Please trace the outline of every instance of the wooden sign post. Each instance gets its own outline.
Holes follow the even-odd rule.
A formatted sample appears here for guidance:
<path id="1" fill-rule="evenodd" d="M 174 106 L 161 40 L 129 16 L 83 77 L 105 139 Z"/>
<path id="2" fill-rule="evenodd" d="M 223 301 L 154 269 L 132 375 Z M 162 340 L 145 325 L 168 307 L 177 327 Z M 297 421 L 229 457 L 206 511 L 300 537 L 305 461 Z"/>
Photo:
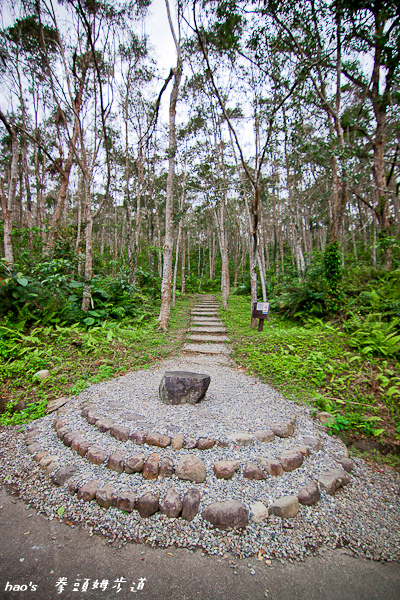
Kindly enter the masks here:
<path id="1" fill-rule="evenodd" d="M 268 318 L 269 314 L 270 306 L 270 302 L 259 302 L 253 303 L 252 314 L 252 318 L 259 318 L 258 330 L 259 332 L 263 331 L 264 320 Z"/>

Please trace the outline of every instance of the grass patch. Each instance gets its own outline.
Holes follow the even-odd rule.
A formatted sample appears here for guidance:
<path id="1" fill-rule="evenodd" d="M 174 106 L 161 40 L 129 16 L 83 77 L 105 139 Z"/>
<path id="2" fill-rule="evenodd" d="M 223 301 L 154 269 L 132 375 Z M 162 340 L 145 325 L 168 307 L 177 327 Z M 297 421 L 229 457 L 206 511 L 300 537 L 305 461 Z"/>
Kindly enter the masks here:
<path id="1" fill-rule="evenodd" d="M 0 325 L 0 393 L 4 412 L 0 416 L 0 425 L 13 425 L 26 422 L 43 416 L 48 402 L 59 397 L 77 394 L 91 384 L 116 377 L 139 368 L 145 368 L 177 352 L 182 344 L 183 332 L 187 325 L 189 312 L 194 302 L 194 296 L 177 299 L 176 308 L 171 310 L 170 329 L 166 332 L 159 330 L 157 318 L 159 306 L 155 306 L 153 312 L 139 322 L 133 319 L 120 322 L 106 320 L 99 326 L 84 328 L 79 324 L 72 325 L 36 326 L 29 330 L 21 323 L 17 326 L 6 323 Z M 44 382 L 32 377 L 36 372 L 47 368 L 51 374 Z"/>
<path id="2" fill-rule="evenodd" d="M 264 324 L 264 331 L 260 333 L 250 327 L 250 298 L 233 296 L 229 303 L 229 311 L 221 312 L 233 345 L 233 356 L 237 362 L 282 392 L 285 396 L 298 402 L 307 402 L 319 410 L 325 410 L 335 415 L 330 428 L 330 433 L 347 433 L 358 436 L 373 437 L 382 441 L 395 442 L 400 439 L 400 364 L 395 360 L 388 360 L 365 353 L 348 345 L 349 338 L 339 325 L 324 323 L 321 319 L 311 318 L 302 325 L 272 315 Z"/>

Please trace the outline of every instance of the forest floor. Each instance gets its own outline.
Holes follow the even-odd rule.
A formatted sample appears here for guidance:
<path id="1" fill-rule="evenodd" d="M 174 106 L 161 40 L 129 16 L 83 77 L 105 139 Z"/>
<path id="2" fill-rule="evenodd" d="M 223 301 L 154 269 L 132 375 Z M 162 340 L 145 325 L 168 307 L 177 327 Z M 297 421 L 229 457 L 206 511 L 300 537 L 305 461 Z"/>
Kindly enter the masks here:
<path id="1" fill-rule="evenodd" d="M 249 302 L 247 297 L 231 296 L 228 309 L 222 316 L 231 342 L 232 358 L 241 366 L 278 390 L 288 398 L 335 415 L 329 431 L 342 437 L 355 454 L 376 462 L 383 462 L 400 469 L 400 365 L 397 361 L 364 354 L 365 348 L 354 347 L 354 336 L 346 336 L 339 327 L 311 318 L 303 326 L 272 314 L 261 334 L 250 327 Z M 188 321 L 196 295 L 177 298 L 176 308 L 172 308 L 169 331 L 165 332 L 159 329 L 154 309 L 140 317 L 139 321 L 106 321 L 86 330 L 82 327 L 61 325 L 45 327 L 36 326 L 24 331 L 5 325 L 0 327 L 0 425 L 15 425 L 43 416 L 50 401 L 78 393 L 89 385 L 121 376 L 135 369 L 151 367 L 159 361 L 177 354 L 184 344 Z M 42 369 L 49 369 L 50 375 L 42 382 L 33 375 Z M 20 411 L 13 411 L 16 404 Z"/>
<path id="2" fill-rule="evenodd" d="M 289 598 L 343 600 L 348 598 L 397 600 L 400 593 L 400 564 L 396 562 L 377 562 L 353 555 L 347 548 L 321 546 L 316 555 L 292 563 L 284 559 L 261 562 L 256 557 L 242 558 L 232 555 L 228 561 L 202 552 L 173 547 L 151 548 L 146 544 L 123 544 L 118 539 L 112 542 L 94 534 L 90 528 L 76 526 L 39 514 L 19 498 L 17 486 L 4 485 L 0 489 L 0 599 L 37 598 L 41 600 L 52 600 L 56 598 L 104 598 L 111 599 L 141 597 L 152 600 L 166 600 L 172 597 L 184 600 L 235 600 L 260 599 L 285 600 Z M 173 329 L 172 343 L 166 345 L 164 337 L 142 356 L 143 366 L 156 366 L 158 359 L 174 355 L 184 340 L 188 315 L 194 300 L 180 307 Z M 110 379 L 104 371 L 104 376 L 94 379 L 96 375 L 82 379 L 82 386 Z M 61 578 L 65 578 L 66 588 L 55 587 Z M 133 581 L 137 583 L 142 580 L 143 589 L 134 590 Z M 233 343 L 237 355 L 239 343 L 235 337 Z M 376 472 L 374 479 L 384 478 L 383 470 L 380 475 Z M 156 357 L 153 347 L 161 353 Z M 154 333 L 152 343 L 158 339 Z M 118 378 L 119 371 L 112 373 Z"/>
<path id="3" fill-rule="evenodd" d="M 303 325 L 273 314 L 265 323 L 263 332 L 258 332 L 251 328 L 247 298 L 233 296 L 229 303 L 229 309 L 223 317 L 232 343 L 232 355 L 236 363 L 272 386 L 290 399 L 301 404 L 306 403 L 316 411 L 326 411 L 334 415 L 329 428 L 330 433 L 340 436 L 354 455 L 376 463 L 389 464 L 400 472 L 400 364 L 396 360 L 366 353 L 354 336 L 346 334 L 340 326 L 311 317 Z"/>

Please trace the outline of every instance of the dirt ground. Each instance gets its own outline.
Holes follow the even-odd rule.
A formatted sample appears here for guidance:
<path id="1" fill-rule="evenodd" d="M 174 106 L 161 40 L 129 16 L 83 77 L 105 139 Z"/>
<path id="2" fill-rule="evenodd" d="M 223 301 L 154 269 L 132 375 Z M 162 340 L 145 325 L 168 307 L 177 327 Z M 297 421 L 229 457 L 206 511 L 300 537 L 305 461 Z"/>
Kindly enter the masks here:
<path id="1" fill-rule="evenodd" d="M 350 556 L 345 550 L 327 551 L 304 562 L 282 564 L 275 560 L 270 567 L 254 558 L 232 561 L 178 549 L 152 549 L 142 545 L 109 546 L 106 540 L 60 522 L 48 520 L 31 509 L 27 511 L 24 503 L 0 489 L 0 600 L 32 599 L 37 600 L 83 600 L 126 600 L 134 598 L 145 600 L 259 600 L 398 600 L 400 596 L 400 563 L 378 563 Z"/>

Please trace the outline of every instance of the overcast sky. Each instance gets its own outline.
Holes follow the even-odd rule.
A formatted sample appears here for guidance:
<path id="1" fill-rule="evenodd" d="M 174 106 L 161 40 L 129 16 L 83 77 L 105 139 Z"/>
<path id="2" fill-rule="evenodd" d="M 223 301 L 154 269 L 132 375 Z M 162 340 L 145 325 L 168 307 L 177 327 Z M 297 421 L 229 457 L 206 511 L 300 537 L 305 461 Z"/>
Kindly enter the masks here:
<path id="1" fill-rule="evenodd" d="M 149 11 L 149 15 L 145 23 L 145 32 L 149 37 L 151 45 L 155 48 L 157 62 L 161 76 L 166 77 L 171 67 L 176 66 L 176 51 L 169 25 L 168 20 L 165 0 L 152 0 Z M 170 8 L 175 27 L 177 28 L 175 14 L 175 0 L 170 0 Z"/>

